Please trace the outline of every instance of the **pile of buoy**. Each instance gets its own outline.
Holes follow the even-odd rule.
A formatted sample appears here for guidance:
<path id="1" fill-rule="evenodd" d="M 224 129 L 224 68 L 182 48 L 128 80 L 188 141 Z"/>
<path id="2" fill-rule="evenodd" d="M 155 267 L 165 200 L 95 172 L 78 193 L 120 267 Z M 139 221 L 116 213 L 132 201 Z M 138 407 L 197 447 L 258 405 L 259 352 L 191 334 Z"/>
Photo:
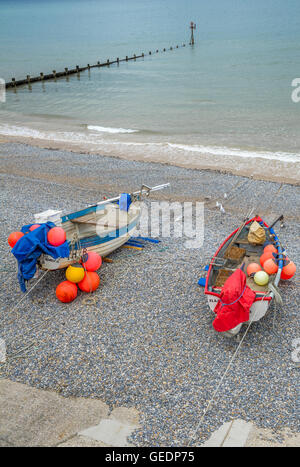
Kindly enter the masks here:
<path id="1" fill-rule="evenodd" d="M 66 270 L 66 280 L 59 284 L 56 289 L 56 295 L 58 299 L 64 303 L 72 302 L 77 296 L 78 292 L 78 288 L 82 291 L 86 293 L 94 292 L 100 286 L 100 278 L 96 271 L 102 266 L 102 259 L 100 255 L 94 252 L 89 252 L 84 254 L 80 261 L 69 266 Z"/>
<path id="2" fill-rule="evenodd" d="M 66 240 L 66 233 L 63 228 L 55 226 L 48 231 L 47 236 L 47 240 L 49 244 L 56 247 L 62 245 Z M 41 226 L 41 224 L 34 224 L 29 227 L 28 232 L 22 233 L 24 232 L 19 231 L 13 232 L 9 235 L 8 240 L 9 245 L 10 245 L 12 249 L 20 239 L 21 238 L 28 233 L 32 232 L 33 231 Z"/>
<path id="3" fill-rule="evenodd" d="M 255 283 L 262 286 L 268 284 L 270 276 L 277 273 L 278 269 L 278 265 L 279 259 L 277 258 L 283 259 L 283 266 L 281 275 L 281 279 L 286 280 L 291 279 L 294 275 L 296 271 L 296 267 L 295 263 L 288 258 L 285 253 L 284 253 L 279 256 L 277 250 L 273 244 L 269 244 L 265 246 L 263 253 L 260 257 L 260 264 L 256 263 L 250 263 L 247 267 L 247 272 L 248 276 L 253 277 Z"/>
<path id="4" fill-rule="evenodd" d="M 89 252 L 82 255 L 80 262 L 70 265 L 66 270 L 66 279 L 56 287 L 56 296 L 61 302 L 66 303 L 72 302 L 77 296 L 78 292 L 78 288 L 83 292 L 87 293 L 94 292 L 99 287 L 100 281 L 99 275 L 96 271 L 102 266 L 102 259 L 100 255 L 94 252 Z M 64 229 L 55 225 L 47 232 L 47 242 L 56 248 L 66 242 L 66 233 Z M 10 234 L 7 241 L 12 249 L 20 239 L 41 226 L 41 224 L 32 224 L 26 232 L 17 231 Z"/>

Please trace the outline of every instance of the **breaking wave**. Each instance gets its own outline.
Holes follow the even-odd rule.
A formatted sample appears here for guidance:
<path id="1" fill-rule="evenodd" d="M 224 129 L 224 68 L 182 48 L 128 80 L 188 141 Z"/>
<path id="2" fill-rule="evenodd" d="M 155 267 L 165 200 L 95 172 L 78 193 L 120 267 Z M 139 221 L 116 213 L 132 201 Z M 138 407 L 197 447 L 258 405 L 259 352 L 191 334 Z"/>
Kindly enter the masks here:
<path id="1" fill-rule="evenodd" d="M 122 134 L 127 133 L 125 134 L 132 133 L 137 133 L 138 131 L 139 130 L 127 129 L 119 128 L 105 127 L 99 126 L 89 125 L 87 126 L 88 130 L 100 132 L 104 133 L 117 134 Z"/>
<path id="2" fill-rule="evenodd" d="M 183 151 L 199 153 L 205 155 L 209 154 L 217 156 L 226 156 L 248 158 L 259 158 L 263 159 L 276 160 L 284 162 L 300 162 L 300 154 L 298 153 L 277 152 L 263 151 L 255 151 L 245 150 L 237 148 L 232 148 L 224 146 L 185 145 L 181 144 L 176 144 L 168 143 L 169 147 L 179 151 Z"/>

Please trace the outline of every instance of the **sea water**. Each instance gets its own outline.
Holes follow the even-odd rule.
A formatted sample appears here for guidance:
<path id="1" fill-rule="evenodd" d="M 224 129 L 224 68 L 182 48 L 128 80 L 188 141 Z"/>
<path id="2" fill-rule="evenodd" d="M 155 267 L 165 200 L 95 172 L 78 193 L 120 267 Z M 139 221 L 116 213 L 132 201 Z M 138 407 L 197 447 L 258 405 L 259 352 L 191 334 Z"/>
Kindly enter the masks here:
<path id="1" fill-rule="evenodd" d="M 292 81 L 299 76 L 300 4 L 299 0 L 211 0 L 207 3 L 196 0 L 0 0 L 0 78 L 10 81 L 12 76 L 18 79 L 70 68 L 144 53 L 144 58 L 87 71 L 64 78 L 7 90 L 5 103 L 0 103 L 0 135 L 14 137 L 21 140 L 50 142 L 116 156 L 172 163 L 189 167 L 219 168 L 257 175 L 257 171 L 266 175 L 283 174 L 283 178 L 299 180 L 300 148 L 300 103 L 292 99 Z M 190 47 L 190 21 L 196 22 L 195 45 Z"/>

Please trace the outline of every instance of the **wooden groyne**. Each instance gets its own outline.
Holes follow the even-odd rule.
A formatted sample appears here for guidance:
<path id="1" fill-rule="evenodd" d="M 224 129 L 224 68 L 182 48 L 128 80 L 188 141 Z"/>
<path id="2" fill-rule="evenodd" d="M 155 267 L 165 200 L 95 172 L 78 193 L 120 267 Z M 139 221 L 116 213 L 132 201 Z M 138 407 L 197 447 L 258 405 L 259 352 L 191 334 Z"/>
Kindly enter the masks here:
<path id="1" fill-rule="evenodd" d="M 76 74 L 79 74 L 84 71 L 94 68 L 107 67 L 114 64 L 118 65 L 122 62 L 127 62 L 133 60 L 135 60 L 146 57 L 145 56 L 144 52 L 139 55 L 127 56 L 122 59 L 117 58 L 114 60 L 107 59 L 106 61 L 102 62 L 98 61 L 97 63 L 92 65 L 88 64 L 82 67 L 76 65 L 76 67 L 71 69 L 65 66 L 64 71 L 57 72 L 55 69 L 52 73 L 45 74 L 41 72 L 39 76 L 32 77 L 28 74 L 25 79 L 17 80 L 14 78 L 9 82 L 5 84 L 6 89 L 18 87 L 24 85 L 29 85 L 36 82 L 43 82 L 47 80 L 54 80 Z M 174 47 L 164 48 L 161 50 L 149 51 L 147 55 L 153 55 L 162 52 L 170 51 L 181 48 L 186 46 L 186 43 L 181 45 L 177 45 Z"/>

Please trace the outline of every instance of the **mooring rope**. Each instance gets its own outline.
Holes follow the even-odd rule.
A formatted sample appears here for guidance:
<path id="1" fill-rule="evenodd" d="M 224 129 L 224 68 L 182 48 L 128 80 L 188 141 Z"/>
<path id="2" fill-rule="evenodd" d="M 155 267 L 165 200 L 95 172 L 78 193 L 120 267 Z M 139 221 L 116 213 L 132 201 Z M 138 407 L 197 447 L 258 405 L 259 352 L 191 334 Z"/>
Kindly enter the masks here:
<path id="1" fill-rule="evenodd" d="M 257 312 L 253 315 L 253 317 L 249 322 L 245 332 L 238 345 L 232 357 L 225 370 L 225 371 L 221 377 L 216 389 L 215 390 L 205 409 L 201 418 L 192 435 L 189 439 L 187 444 L 188 448 L 191 444 L 191 443 L 195 438 L 198 431 L 206 415 L 220 388 L 222 383 L 228 372 L 232 364 L 242 345 L 253 321 L 256 316 Z M 264 297 L 263 297 L 262 301 L 266 298 Z"/>
<path id="2" fill-rule="evenodd" d="M 17 309 L 19 306 L 25 299 L 33 290 L 38 284 L 46 275 L 49 271 L 50 270 L 46 270 L 45 272 L 37 281 L 22 297 L 10 311 L 11 314 L 15 309 Z M 5 325 L 5 326 L 9 325 L 14 322 L 17 319 L 18 315 L 17 317 L 13 319 L 13 320 L 6 324 Z"/>
<path id="3" fill-rule="evenodd" d="M 217 387 L 214 392 L 205 409 L 203 414 L 197 426 L 189 440 L 187 446 L 190 446 L 191 442 L 195 439 L 197 433 L 206 415 L 220 388 L 222 383 L 228 372 L 245 339 L 246 335 L 247 335 L 251 325 L 255 319 L 257 312 L 252 316 L 253 317 L 249 322 L 245 332 L 238 345 L 230 361 L 225 370 L 225 371 L 221 377 Z M 275 331 L 275 326 L 276 308 L 277 306 L 282 307 L 283 303 L 282 298 L 279 291 L 279 288 L 272 283 L 268 283 L 268 291 L 273 293 L 273 296 L 275 307 L 273 319 L 273 332 L 278 338 L 279 336 Z M 263 302 L 268 295 L 266 293 L 261 302 Z"/>

